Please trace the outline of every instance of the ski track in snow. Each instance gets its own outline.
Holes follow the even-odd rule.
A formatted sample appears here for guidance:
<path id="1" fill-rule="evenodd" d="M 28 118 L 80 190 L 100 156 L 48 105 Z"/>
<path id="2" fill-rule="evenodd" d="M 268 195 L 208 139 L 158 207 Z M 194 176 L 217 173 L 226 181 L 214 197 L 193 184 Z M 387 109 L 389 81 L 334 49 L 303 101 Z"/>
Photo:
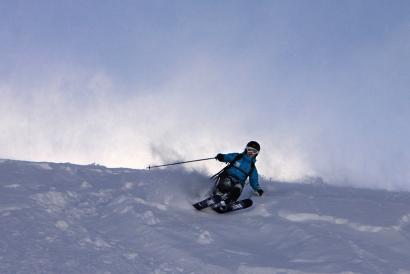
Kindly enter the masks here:
<path id="1" fill-rule="evenodd" d="M 342 274 L 363 273 L 410 273 L 410 263 L 408 259 L 410 252 L 410 194 L 367 190 L 353 191 L 349 189 L 326 186 L 261 182 L 267 193 L 262 197 L 254 197 L 254 206 L 246 210 L 223 215 L 216 214 L 210 208 L 199 212 L 193 209 L 192 203 L 201 199 L 209 190 L 210 184 L 204 175 L 177 170 L 142 171 L 126 169 L 108 169 L 98 165 L 80 166 L 68 164 L 36 163 L 2 160 L 0 167 L 0 273 L 88 273 L 233 273 L 250 274 L 269 273 L 285 274 L 338 273 Z M 251 192 L 247 187 L 242 196 L 250 198 Z"/>
<path id="2" fill-rule="evenodd" d="M 315 214 L 305 213 L 291 213 L 279 212 L 279 216 L 290 221 L 295 222 L 305 222 L 320 221 L 338 225 L 344 225 L 352 229 L 362 232 L 377 232 L 386 231 L 390 229 L 394 229 L 398 230 L 400 227 L 396 226 L 386 227 L 365 225 L 351 222 L 347 219 L 339 218 L 331 216 L 327 216 Z"/>

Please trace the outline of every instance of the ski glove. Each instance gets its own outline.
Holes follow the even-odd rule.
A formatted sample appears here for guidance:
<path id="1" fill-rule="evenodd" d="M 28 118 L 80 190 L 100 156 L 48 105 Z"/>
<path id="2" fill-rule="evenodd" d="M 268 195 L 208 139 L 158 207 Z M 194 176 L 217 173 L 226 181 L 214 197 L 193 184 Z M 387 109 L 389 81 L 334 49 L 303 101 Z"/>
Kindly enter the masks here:
<path id="1" fill-rule="evenodd" d="M 215 159 L 221 162 L 225 161 L 224 160 L 224 155 L 220 153 L 216 155 Z"/>
<path id="2" fill-rule="evenodd" d="M 262 189 L 258 189 L 257 192 L 259 196 L 262 196 L 264 192 Z"/>

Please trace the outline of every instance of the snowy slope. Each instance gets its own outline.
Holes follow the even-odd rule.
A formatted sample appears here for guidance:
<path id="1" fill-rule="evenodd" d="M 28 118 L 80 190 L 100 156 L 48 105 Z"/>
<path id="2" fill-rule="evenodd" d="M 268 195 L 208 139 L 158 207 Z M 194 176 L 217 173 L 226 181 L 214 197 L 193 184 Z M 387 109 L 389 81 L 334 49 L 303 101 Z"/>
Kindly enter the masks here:
<path id="1" fill-rule="evenodd" d="M 220 216 L 211 210 L 196 212 L 190 204 L 207 194 L 211 184 L 205 176 L 198 173 L 189 173 L 180 169 L 154 170 L 109 169 L 98 165 L 81 166 L 69 164 L 38 163 L 4 160 L 0 160 L 0 273 L 175 273 L 350 273 L 410 273 L 410 193 L 403 193 L 334 187 L 323 185 L 291 184 L 261 181 L 267 195 L 253 198 L 254 206 L 247 210 Z M 251 196 L 251 191 L 247 187 L 242 196 Z"/>

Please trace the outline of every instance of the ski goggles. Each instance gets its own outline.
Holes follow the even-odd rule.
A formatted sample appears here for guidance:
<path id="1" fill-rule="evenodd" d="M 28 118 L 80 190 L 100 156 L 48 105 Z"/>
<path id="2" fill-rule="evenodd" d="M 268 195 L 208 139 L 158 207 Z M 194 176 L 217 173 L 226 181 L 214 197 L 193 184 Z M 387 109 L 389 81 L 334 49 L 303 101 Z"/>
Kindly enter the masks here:
<path id="1" fill-rule="evenodd" d="M 246 151 L 254 154 L 258 154 L 260 152 L 258 150 L 252 147 L 246 147 Z"/>

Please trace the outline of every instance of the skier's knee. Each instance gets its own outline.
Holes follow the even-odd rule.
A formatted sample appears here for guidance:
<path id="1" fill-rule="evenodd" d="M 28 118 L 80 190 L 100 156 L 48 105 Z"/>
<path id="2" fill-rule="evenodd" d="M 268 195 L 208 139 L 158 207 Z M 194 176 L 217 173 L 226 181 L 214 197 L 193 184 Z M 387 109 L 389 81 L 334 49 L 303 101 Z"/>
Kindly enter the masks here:
<path id="1" fill-rule="evenodd" d="M 231 187 L 231 183 L 232 184 L 230 179 L 227 177 L 225 178 L 224 178 L 220 181 L 218 185 L 218 189 L 222 192 L 226 193 L 227 191 L 228 193 Z"/>

